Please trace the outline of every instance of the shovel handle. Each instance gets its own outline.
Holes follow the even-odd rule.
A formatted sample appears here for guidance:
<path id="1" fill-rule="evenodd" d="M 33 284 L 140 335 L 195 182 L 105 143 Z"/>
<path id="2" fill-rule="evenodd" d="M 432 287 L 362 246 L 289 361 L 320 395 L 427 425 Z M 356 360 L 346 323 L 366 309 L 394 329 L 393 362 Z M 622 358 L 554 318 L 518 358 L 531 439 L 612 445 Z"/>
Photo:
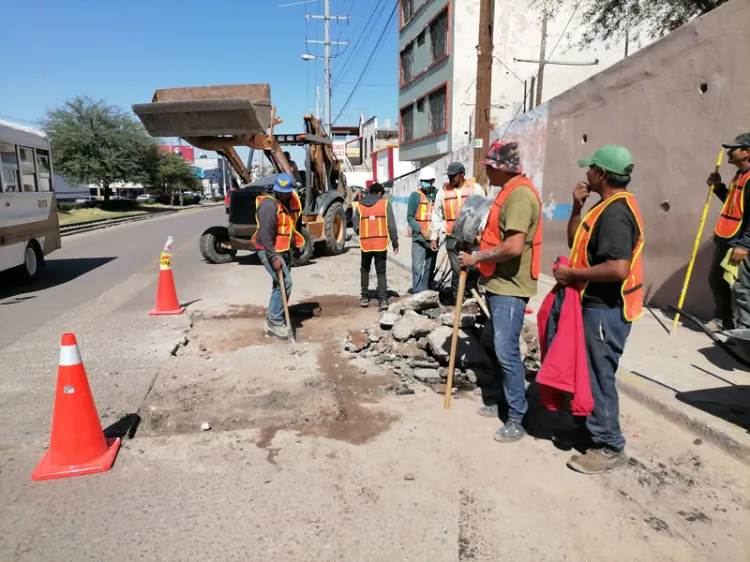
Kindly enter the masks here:
<path id="1" fill-rule="evenodd" d="M 457 346 L 459 327 L 460 329 L 461 309 L 463 304 L 467 275 L 467 271 L 463 268 L 460 272 L 458 292 L 457 294 L 453 329 L 450 352 L 448 375 L 446 383 L 444 405 L 444 409 L 450 409 L 451 401 L 451 395 L 453 384 Z"/>

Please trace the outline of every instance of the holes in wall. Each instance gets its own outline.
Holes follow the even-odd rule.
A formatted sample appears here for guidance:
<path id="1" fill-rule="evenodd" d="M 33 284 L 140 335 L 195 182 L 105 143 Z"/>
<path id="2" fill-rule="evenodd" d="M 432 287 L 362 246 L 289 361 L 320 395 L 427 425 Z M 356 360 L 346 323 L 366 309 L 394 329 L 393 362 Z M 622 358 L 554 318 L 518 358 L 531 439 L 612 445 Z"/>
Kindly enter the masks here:
<path id="1" fill-rule="evenodd" d="M 705 94 L 707 92 L 708 88 L 708 84 L 705 82 L 704 82 L 700 84 L 699 89 L 699 90 L 701 94 Z"/>
<path id="2" fill-rule="evenodd" d="M 582 137 L 582 142 L 583 144 L 587 143 L 588 139 L 588 138 L 587 134 L 583 134 Z"/>
<path id="3" fill-rule="evenodd" d="M 671 207 L 669 202 L 665 200 L 661 203 L 660 208 L 663 210 L 661 211 L 667 212 L 669 211 Z"/>

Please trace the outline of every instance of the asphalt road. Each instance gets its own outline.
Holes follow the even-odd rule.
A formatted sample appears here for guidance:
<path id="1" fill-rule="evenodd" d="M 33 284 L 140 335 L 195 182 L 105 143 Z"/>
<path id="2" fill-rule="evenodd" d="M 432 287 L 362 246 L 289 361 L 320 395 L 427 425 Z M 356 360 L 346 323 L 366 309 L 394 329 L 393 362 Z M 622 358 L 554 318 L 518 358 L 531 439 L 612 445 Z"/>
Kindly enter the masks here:
<path id="1" fill-rule="evenodd" d="M 71 236 L 63 239 L 63 248 L 48 257 L 47 264 L 36 281 L 27 285 L 16 284 L 5 274 L 0 280 L 0 350 L 45 324 L 54 320 L 66 312 L 93 300 L 135 274 L 152 269 L 156 271 L 159 256 L 168 235 L 174 236 L 174 255 L 188 254 L 191 259 L 175 260 L 182 276 L 190 276 L 190 268 L 199 265 L 197 239 L 204 230 L 213 225 L 226 223 L 226 215 L 222 206 L 203 210 L 190 211 Z"/>

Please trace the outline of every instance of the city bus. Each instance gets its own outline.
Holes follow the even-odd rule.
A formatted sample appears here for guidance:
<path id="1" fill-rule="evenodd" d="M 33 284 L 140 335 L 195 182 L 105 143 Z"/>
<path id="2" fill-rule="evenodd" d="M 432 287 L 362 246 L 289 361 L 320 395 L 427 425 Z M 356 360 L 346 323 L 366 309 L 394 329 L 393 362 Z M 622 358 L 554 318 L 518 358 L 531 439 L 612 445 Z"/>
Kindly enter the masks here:
<path id="1" fill-rule="evenodd" d="M 62 246 L 53 181 L 50 148 L 47 135 L 41 130 L 0 120 L 0 271 L 13 269 L 24 279 L 29 280 L 36 277 L 45 257 Z"/>

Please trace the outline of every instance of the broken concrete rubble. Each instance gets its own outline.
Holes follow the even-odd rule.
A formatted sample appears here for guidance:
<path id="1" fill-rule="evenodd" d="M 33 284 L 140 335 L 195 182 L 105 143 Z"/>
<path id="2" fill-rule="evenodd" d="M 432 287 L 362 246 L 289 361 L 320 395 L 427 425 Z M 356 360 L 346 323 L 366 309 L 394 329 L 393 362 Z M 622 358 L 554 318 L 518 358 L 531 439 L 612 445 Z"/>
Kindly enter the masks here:
<path id="1" fill-rule="evenodd" d="M 453 306 L 440 306 L 438 292 L 428 291 L 391 303 L 388 310 L 381 315 L 378 326 L 357 332 L 351 332 L 344 349 L 386 366 L 390 372 L 400 377 L 405 388 L 417 381 L 437 390 L 445 384 L 455 310 Z M 479 385 L 490 384 L 497 375 L 498 367 L 493 344 L 493 329 L 476 299 L 469 299 L 462 305 L 454 385 L 454 390 L 473 390 Z M 534 326 L 524 326 L 520 342 L 521 352 L 527 371 L 536 371 L 539 367 L 539 347 Z"/>

